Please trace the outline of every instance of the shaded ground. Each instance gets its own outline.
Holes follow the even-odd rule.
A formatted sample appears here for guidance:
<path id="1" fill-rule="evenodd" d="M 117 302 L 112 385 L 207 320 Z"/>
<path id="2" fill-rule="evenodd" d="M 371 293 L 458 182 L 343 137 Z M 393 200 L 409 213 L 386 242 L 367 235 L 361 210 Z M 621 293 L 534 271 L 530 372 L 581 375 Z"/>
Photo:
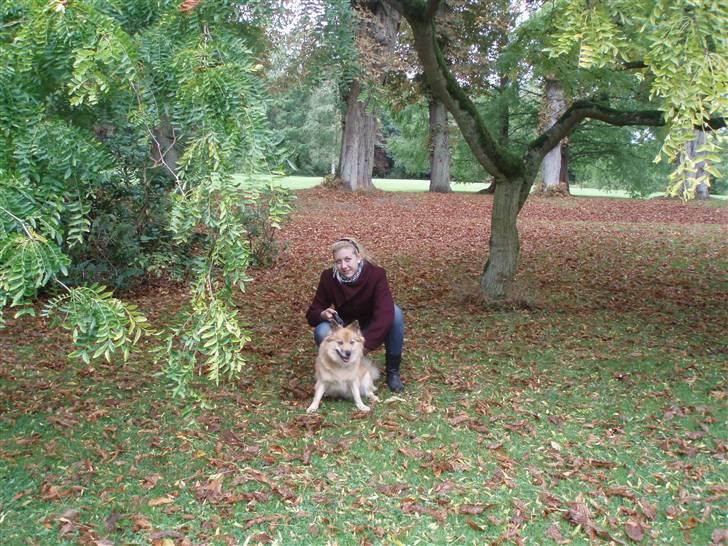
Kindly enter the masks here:
<path id="1" fill-rule="evenodd" d="M 212 408 L 187 415 L 168 395 L 149 356 L 140 355 L 125 365 L 68 363 L 65 336 L 28 317 L 0 332 L 0 482 L 0 543 L 5 544 L 318 544 L 563 544 L 572 543 L 717 544 L 726 540 L 726 384 L 728 296 L 726 247 L 728 208 L 714 204 L 600 199 L 530 199 L 520 217 L 523 256 L 517 282 L 529 309 L 500 310 L 480 308 L 474 295 L 487 251 L 490 196 L 390 193 L 351 195 L 314 189 L 299 192 L 296 214 L 280 236 L 288 244 L 273 270 L 259 271 L 238 302 L 255 333 L 248 349 L 250 366 L 238 384 L 204 389 Z M 304 414 L 312 393 L 313 343 L 303 317 L 321 270 L 329 264 L 329 242 L 343 235 L 357 236 L 387 270 L 395 297 L 407 314 L 405 396 L 384 395 L 370 415 L 357 413 L 350 402 L 324 400 L 319 415 Z M 133 296 L 153 320 L 163 322 L 183 299 L 179 287 L 163 285 Z"/>

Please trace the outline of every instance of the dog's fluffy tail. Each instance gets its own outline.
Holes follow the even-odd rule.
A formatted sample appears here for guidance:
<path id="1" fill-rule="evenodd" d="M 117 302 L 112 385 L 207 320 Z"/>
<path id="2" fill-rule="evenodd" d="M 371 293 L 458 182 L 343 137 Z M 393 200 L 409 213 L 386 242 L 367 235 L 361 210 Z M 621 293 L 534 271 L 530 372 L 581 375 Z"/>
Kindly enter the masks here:
<path id="1" fill-rule="evenodd" d="M 373 380 L 376 381 L 378 380 L 380 376 L 380 372 L 378 368 L 368 359 L 365 359 L 364 362 L 367 367 L 369 370 Z"/>

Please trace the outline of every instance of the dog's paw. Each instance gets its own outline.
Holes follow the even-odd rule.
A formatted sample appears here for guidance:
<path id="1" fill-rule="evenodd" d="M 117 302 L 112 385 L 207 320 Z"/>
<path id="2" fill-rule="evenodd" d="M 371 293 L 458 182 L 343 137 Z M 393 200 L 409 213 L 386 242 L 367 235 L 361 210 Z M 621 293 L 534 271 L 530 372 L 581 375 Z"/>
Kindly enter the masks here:
<path id="1" fill-rule="evenodd" d="M 318 407 L 319 406 L 311 404 L 306 410 L 307 413 L 315 413 L 318 409 Z"/>
<path id="2" fill-rule="evenodd" d="M 374 394 L 375 393 L 370 393 L 368 397 L 370 400 L 378 402 L 380 401 L 379 397 Z"/>
<path id="3" fill-rule="evenodd" d="M 363 412 L 370 412 L 371 408 L 369 406 L 365 405 L 362 404 L 361 406 L 357 406 L 358 409 Z"/>

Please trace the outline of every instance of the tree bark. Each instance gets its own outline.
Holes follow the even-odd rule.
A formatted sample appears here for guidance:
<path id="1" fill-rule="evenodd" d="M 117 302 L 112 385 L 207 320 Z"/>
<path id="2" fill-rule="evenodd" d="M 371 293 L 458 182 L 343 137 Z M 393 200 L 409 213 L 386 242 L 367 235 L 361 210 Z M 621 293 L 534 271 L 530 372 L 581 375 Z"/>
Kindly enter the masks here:
<path id="1" fill-rule="evenodd" d="M 517 178 L 510 180 L 503 180 L 495 183 L 495 189 L 493 206 L 491 218 L 491 233 L 489 241 L 489 255 L 480 280 L 480 292 L 487 300 L 499 300 L 509 296 L 517 269 L 520 251 L 519 234 L 517 228 L 517 216 L 521 205 L 519 197 L 525 180 Z"/>
<path id="2" fill-rule="evenodd" d="M 542 162 L 542 183 L 539 189 L 542 194 L 568 194 L 568 186 L 564 184 L 565 166 L 562 161 L 565 157 L 565 138 L 546 154 Z M 544 127 L 548 128 L 555 124 L 566 109 L 566 99 L 565 94 L 558 80 L 551 78 L 546 78 L 545 84 L 543 122 Z"/>
<path id="3" fill-rule="evenodd" d="M 374 163 L 374 147 L 376 139 L 377 120 L 369 105 L 360 99 L 362 88 L 362 80 L 354 80 L 344 98 L 346 106 L 346 113 L 343 118 L 343 135 L 337 177 L 341 179 L 344 189 L 351 191 L 364 191 L 373 189 L 372 174 Z M 359 40 L 365 50 L 362 54 L 371 82 L 383 83 L 384 73 L 382 60 L 394 48 L 400 20 L 400 13 L 380 0 L 352 0 L 352 7 L 359 10 L 362 15 Z"/>
<path id="4" fill-rule="evenodd" d="M 367 104 L 359 99 L 361 90 L 359 81 L 355 80 L 351 85 L 348 97 L 346 97 L 346 114 L 343 119 L 343 131 L 341 151 L 337 175 L 342 181 L 344 188 L 349 191 L 363 191 L 373 189 L 372 176 L 374 157 L 374 146 L 376 137 L 377 121 L 374 115 L 367 108 Z"/>
<path id="5" fill-rule="evenodd" d="M 429 120 L 431 155 L 431 170 L 429 191 L 445 193 L 452 191 L 450 183 L 449 138 L 447 109 L 443 103 L 436 98 L 432 97 L 429 103 Z"/>
<path id="6" fill-rule="evenodd" d="M 160 125 L 152 131 L 153 140 L 150 153 L 152 158 L 156 165 L 160 166 L 167 175 L 177 178 L 178 168 L 178 163 L 180 155 L 180 145 L 177 141 L 175 132 L 170 120 L 167 116 L 161 116 Z"/>

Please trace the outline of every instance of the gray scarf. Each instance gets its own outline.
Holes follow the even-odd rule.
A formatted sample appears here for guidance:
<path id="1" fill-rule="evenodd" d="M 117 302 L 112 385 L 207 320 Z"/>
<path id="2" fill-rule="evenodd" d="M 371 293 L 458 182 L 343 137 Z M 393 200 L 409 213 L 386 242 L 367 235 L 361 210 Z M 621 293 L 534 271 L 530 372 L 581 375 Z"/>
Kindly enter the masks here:
<path id="1" fill-rule="evenodd" d="M 356 272 L 352 276 L 347 278 L 340 274 L 335 265 L 333 268 L 333 275 L 336 280 L 340 283 L 345 284 L 351 284 L 355 282 L 359 277 L 362 271 L 364 266 L 365 260 L 362 259 L 359 264 Z"/>

